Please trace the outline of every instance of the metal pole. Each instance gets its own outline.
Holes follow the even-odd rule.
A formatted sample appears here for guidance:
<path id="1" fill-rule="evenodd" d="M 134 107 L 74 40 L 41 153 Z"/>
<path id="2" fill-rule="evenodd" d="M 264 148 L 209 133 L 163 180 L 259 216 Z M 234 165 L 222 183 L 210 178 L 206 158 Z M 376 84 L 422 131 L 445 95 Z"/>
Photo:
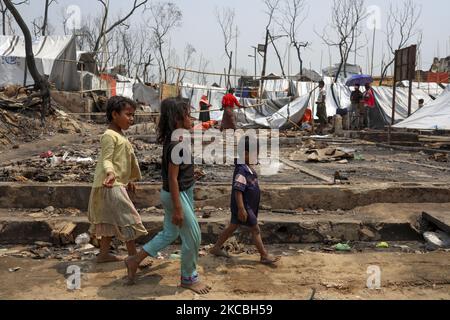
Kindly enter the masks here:
<path id="1" fill-rule="evenodd" d="M 374 27 L 373 38 L 372 49 L 371 66 L 371 76 L 373 76 L 374 62 L 374 49 L 375 45 L 376 31 L 376 22 L 374 22 Z"/>
<path id="2" fill-rule="evenodd" d="M 262 99 L 264 87 L 264 78 L 266 73 L 267 57 L 267 53 L 269 37 L 269 31 L 267 28 L 266 32 L 266 36 L 264 52 L 263 68 L 262 69 L 260 89 L 260 99 Z"/>
<path id="3" fill-rule="evenodd" d="M 254 51 L 254 65 L 255 77 L 255 81 L 257 78 L 257 49 L 255 46 Z"/>
<path id="4" fill-rule="evenodd" d="M 235 74 L 239 73 L 237 72 L 238 54 L 238 28 L 236 25 L 236 35 L 235 52 Z M 235 87 L 239 86 L 238 85 L 238 79 L 236 75 L 235 80 Z"/>

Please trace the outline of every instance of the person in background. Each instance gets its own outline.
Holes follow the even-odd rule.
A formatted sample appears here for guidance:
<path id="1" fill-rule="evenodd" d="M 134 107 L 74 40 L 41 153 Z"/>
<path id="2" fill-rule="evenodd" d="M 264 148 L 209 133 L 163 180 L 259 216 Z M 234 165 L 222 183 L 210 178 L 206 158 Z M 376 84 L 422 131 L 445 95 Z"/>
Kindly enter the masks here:
<path id="1" fill-rule="evenodd" d="M 209 110 L 211 106 L 208 99 L 206 95 L 203 95 L 201 99 L 199 104 L 200 108 L 200 113 L 199 120 L 203 123 L 208 122 L 212 119 L 210 119 L 210 114 Z"/>
<path id="2" fill-rule="evenodd" d="M 326 94 L 325 85 L 324 81 L 320 81 L 319 84 L 319 92 L 318 97 L 316 102 L 317 108 L 317 112 L 316 114 L 319 119 L 320 126 L 319 126 L 318 130 L 318 134 L 323 134 L 323 130 L 324 130 L 328 122 L 327 112 L 326 107 Z"/>
<path id="3" fill-rule="evenodd" d="M 234 110 L 235 106 L 240 107 L 242 107 L 241 106 L 238 100 L 234 95 L 235 92 L 234 89 L 229 89 L 227 94 L 223 97 L 222 102 L 222 107 L 224 111 L 221 127 L 221 131 L 228 130 L 226 129 L 231 129 L 236 130 L 236 118 L 234 112 Z"/>
<path id="4" fill-rule="evenodd" d="M 312 130 L 313 119 L 312 114 L 312 110 L 309 108 L 307 108 L 303 117 L 300 123 L 301 129 L 302 130 L 309 132 L 313 131 Z"/>
<path id="5" fill-rule="evenodd" d="M 366 90 L 363 95 L 364 109 L 364 119 L 365 123 L 364 124 L 364 128 L 370 128 L 370 123 L 371 119 L 375 119 L 375 114 L 376 110 L 375 105 L 375 97 L 373 89 L 372 89 L 370 84 L 366 84 L 365 87 Z"/>
<path id="6" fill-rule="evenodd" d="M 351 99 L 351 110 L 350 108 L 351 120 L 353 126 L 353 121 L 356 120 L 356 128 L 360 130 L 363 124 L 364 110 L 364 106 L 362 102 L 363 100 L 363 94 L 360 90 L 360 85 L 356 83 L 355 88 L 355 89 L 351 94 L 350 101 Z"/>

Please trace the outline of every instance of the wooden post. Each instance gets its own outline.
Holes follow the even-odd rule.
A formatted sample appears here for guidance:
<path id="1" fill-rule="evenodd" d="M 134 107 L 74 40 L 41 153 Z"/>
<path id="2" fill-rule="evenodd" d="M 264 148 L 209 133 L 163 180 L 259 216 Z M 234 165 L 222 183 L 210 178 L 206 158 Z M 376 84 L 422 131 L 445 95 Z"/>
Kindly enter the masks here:
<path id="1" fill-rule="evenodd" d="M 411 108 L 412 98 L 412 88 L 413 82 L 415 75 L 416 63 L 417 49 L 417 45 L 416 47 L 415 45 L 410 48 L 412 49 L 408 51 L 409 57 L 408 56 L 409 61 L 408 68 L 409 91 L 408 102 L 408 117 L 410 116 L 412 112 Z"/>
<path id="2" fill-rule="evenodd" d="M 393 90 L 392 112 L 391 123 L 393 126 L 395 123 L 395 118 L 396 100 L 396 87 L 397 73 L 398 51 L 396 51 L 395 56 L 394 71 Z"/>
<path id="3" fill-rule="evenodd" d="M 181 70 L 179 68 L 178 71 L 176 86 L 176 91 L 178 97 L 179 95 L 179 87 L 181 74 Z"/>
<path id="4" fill-rule="evenodd" d="M 411 80 L 409 80 L 409 86 L 408 103 L 408 117 L 411 116 L 412 112 L 412 91 L 413 81 Z"/>
<path id="5" fill-rule="evenodd" d="M 260 99 L 262 99 L 264 87 L 264 78 L 266 74 L 267 58 L 267 52 L 269 37 L 269 31 L 267 28 L 266 32 L 266 36 L 264 52 L 263 66 L 262 70 L 260 88 Z"/>
<path id="6" fill-rule="evenodd" d="M 80 82 L 81 97 L 83 97 L 84 86 L 83 79 L 84 66 L 84 62 L 81 62 L 81 67 Z"/>

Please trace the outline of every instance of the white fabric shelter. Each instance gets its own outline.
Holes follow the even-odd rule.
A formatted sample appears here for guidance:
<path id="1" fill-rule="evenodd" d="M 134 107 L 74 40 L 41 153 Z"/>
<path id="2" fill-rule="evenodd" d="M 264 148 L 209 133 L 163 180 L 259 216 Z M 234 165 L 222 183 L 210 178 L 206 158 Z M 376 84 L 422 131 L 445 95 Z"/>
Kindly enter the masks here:
<path id="1" fill-rule="evenodd" d="M 33 52 L 35 57 L 37 68 L 40 73 L 49 77 L 49 81 L 54 84 L 58 90 L 74 91 L 78 90 L 80 82 L 79 76 L 77 73 L 77 65 L 76 42 L 74 36 L 47 36 L 39 38 L 33 42 Z M 27 68 L 26 63 L 25 42 L 24 37 L 14 36 L 0 36 L 0 86 L 13 85 L 33 85 L 34 82 Z"/>
<path id="2" fill-rule="evenodd" d="M 420 129 L 423 130 L 450 130 L 450 86 L 447 86 L 446 91 L 435 100 L 428 103 L 421 109 L 416 112 L 407 119 L 394 126 L 396 128 Z"/>

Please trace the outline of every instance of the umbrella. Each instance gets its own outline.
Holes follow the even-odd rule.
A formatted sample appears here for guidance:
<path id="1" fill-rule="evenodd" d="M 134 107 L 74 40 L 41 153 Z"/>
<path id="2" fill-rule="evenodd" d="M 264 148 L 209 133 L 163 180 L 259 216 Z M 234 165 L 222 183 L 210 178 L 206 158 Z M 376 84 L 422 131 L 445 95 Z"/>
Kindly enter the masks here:
<path id="1" fill-rule="evenodd" d="M 347 86 L 351 87 L 357 85 L 364 86 L 373 82 L 373 78 L 371 76 L 367 75 L 353 75 L 347 80 L 346 85 Z"/>

